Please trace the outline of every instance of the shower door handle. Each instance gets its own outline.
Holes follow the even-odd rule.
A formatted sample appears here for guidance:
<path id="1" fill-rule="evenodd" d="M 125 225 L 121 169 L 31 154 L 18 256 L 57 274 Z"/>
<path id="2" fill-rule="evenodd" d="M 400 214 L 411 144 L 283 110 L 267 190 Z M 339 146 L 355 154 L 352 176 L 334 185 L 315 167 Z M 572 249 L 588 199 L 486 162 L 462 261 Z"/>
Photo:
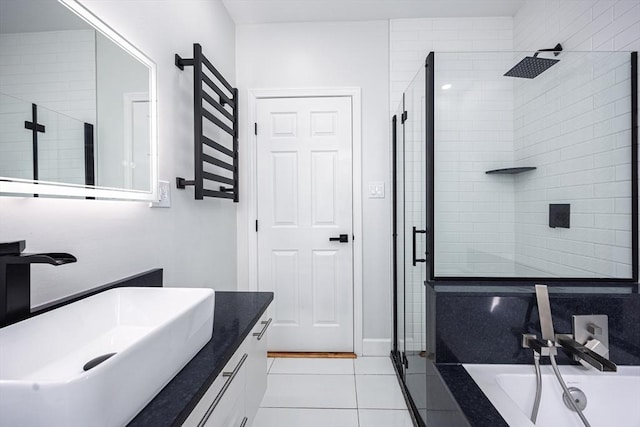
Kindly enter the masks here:
<path id="1" fill-rule="evenodd" d="M 412 232 L 412 249 L 413 254 L 412 258 L 413 260 L 413 266 L 416 266 L 418 262 L 422 263 L 426 263 L 426 259 L 417 259 L 416 256 L 416 235 L 419 234 L 426 234 L 428 230 L 419 230 L 414 226 L 413 225 Z"/>

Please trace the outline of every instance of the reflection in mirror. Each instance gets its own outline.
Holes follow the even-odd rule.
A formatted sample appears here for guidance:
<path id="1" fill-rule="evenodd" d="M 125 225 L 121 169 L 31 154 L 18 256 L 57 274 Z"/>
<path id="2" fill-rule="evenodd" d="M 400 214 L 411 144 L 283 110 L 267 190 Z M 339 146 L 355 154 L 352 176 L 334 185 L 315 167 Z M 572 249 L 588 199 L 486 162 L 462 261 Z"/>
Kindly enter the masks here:
<path id="1" fill-rule="evenodd" d="M 12 188 L 7 181 L 14 183 L 39 182 L 134 191 L 144 193 L 132 198 L 149 199 L 155 180 L 155 145 L 154 64 L 138 51 L 72 0 L 64 0 L 69 6 L 55 0 L 0 0 L 0 192 Z M 92 26 L 75 12 L 91 20 Z"/>

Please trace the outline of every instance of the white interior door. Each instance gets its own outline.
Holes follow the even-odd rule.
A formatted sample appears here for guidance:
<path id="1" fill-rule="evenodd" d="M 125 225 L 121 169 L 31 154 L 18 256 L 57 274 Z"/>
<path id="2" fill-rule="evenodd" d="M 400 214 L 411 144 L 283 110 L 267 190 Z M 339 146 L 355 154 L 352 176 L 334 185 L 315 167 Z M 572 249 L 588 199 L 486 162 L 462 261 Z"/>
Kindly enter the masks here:
<path id="1" fill-rule="evenodd" d="M 258 254 L 258 290 L 275 292 L 273 321 L 269 339 L 269 351 L 318 351 L 353 352 L 353 256 L 352 233 L 352 106 L 350 97 L 260 98 L 256 106 L 257 128 Z M 345 234 L 347 242 L 329 241 Z"/>
<path id="2" fill-rule="evenodd" d="M 150 159 L 150 112 L 149 101 L 135 101 L 133 105 L 132 154 L 132 189 L 146 191 L 150 189 L 151 164 Z"/>
<path id="3" fill-rule="evenodd" d="M 123 154 L 124 180 L 125 188 L 146 191 L 150 189 L 151 170 L 150 153 L 150 105 L 148 93 L 136 93 L 124 93 L 124 147 Z"/>

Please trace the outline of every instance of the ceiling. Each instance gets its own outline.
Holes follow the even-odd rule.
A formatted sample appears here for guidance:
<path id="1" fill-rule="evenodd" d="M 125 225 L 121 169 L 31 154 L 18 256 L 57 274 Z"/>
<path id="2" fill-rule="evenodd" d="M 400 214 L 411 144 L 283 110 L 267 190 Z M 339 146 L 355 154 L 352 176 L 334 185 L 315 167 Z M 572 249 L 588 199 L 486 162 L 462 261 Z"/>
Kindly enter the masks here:
<path id="1" fill-rule="evenodd" d="M 513 16 L 526 0 L 222 0 L 229 13 L 236 24 L 248 24 L 294 22 L 350 21 L 381 20 L 403 18 L 457 17 Z"/>

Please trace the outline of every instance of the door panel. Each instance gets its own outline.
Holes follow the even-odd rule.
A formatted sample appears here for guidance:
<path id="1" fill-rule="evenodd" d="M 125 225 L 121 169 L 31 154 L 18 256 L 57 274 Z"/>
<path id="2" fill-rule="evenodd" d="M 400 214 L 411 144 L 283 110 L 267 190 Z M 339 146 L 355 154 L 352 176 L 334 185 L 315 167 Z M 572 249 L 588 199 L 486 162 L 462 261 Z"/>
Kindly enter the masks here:
<path id="1" fill-rule="evenodd" d="M 338 264 L 337 255 L 337 251 L 313 251 L 313 326 L 339 326 L 339 319 L 337 311 L 337 299 L 339 292 L 337 278 L 338 274 L 337 270 Z"/>
<path id="2" fill-rule="evenodd" d="M 334 97 L 330 98 L 284 98 L 262 99 L 257 101 L 258 205 L 258 290 L 275 291 L 275 312 L 269 343 L 269 351 L 353 351 L 353 257 L 351 236 L 346 243 L 328 240 L 343 234 L 352 236 L 352 154 L 351 97 Z"/>
<path id="3" fill-rule="evenodd" d="M 337 218 L 336 211 L 336 191 L 338 183 L 338 172 L 337 165 L 338 153 L 334 151 L 330 152 L 312 152 L 312 222 L 313 226 L 335 226 Z"/>
<path id="4" fill-rule="evenodd" d="M 298 173 L 297 168 L 298 164 L 297 153 L 293 152 L 277 152 L 271 154 L 272 170 L 272 176 L 273 224 L 275 227 L 280 226 L 296 226 L 298 223 L 298 192 L 297 183 Z"/>
<path id="5" fill-rule="evenodd" d="M 298 288 L 295 284 L 299 275 L 298 268 L 298 251 L 281 251 L 275 250 L 271 252 L 271 265 L 273 290 L 278 296 L 274 303 L 275 309 L 275 318 L 278 319 L 278 324 L 299 326 L 299 310 L 297 309 L 299 298 Z"/>

